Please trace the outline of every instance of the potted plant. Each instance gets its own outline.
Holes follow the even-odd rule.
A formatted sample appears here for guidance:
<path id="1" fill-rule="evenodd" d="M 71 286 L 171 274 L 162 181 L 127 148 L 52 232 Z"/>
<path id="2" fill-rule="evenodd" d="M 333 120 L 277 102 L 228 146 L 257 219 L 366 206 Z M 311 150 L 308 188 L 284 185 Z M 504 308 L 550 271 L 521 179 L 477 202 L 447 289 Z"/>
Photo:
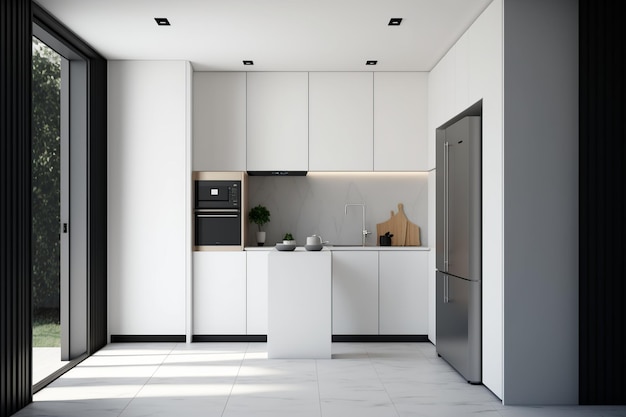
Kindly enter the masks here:
<path id="1" fill-rule="evenodd" d="M 283 238 L 283 244 L 290 245 L 294 245 L 296 244 L 296 240 L 293 237 L 291 233 L 286 233 Z"/>
<path id="2" fill-rule="evenodd" d="M 260 204 L 252 208 L 251 208 L 248 214 L 249 221 L 256 224 L 258 226 L 257 237 L 257 246 L 263 246 L 265 242 L 266 236 L 266 232 L 262 230 L 262 226 L 270 221 L 270 213 L 268 209 L 264 206 Z"/>

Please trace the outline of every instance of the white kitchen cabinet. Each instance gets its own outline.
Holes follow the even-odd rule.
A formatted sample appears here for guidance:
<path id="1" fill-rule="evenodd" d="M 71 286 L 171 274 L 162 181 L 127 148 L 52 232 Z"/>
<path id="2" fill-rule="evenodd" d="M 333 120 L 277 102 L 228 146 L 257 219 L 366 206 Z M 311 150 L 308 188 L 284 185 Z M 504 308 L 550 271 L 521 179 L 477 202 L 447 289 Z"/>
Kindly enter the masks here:
<path id="1" fill-rule="evenodd" d="M 428 328 L 428 251 L 379 251 L 379 323 L 380 335 L 391 334 L 397 335 L 406 334 L 414 334 L 427 335 Z"/>
<path id="2" fill-rule="evenodd" d="M 247 171 L 308 171 L 308 72 L 248 72 L 247 77 Z"/>
<path id="3" fill-rule="evenodd" d="M 252 335 L 267 335 L 268 321 L 268 259 L 270 251 L 261 250 L 263 251 L 247 251 L 247 334 Z"/>
<path id="4" fill-rule="evenodd" d="M 193 252 L 193 335 L 246 335 L 246 251 L 236 251 L 230 252 L 219 251 L 215 252 Z"/>
<path id="5" fill-rule="evenodd" d="M 332 258 L 332 277 L 333 335 L 355 335 L 378 334 L 378 251 L 333 251 Z"/>
<path id="6" fill-rule="evenodd" d="M 246 171 L 246 72 L 194 72 L 193 84 L 193 171 Z"/>
<path id="7" fill-rule="evenodd" d="M 188 261 L 191 257 L 189 236 L 191 211 L 191 167 L 189 150 L 191 146 L 190 126 L 191 122 L 191 64 L 183 61 L 113 61 L 108 61 L 108 104 L 107 215 L 107 219 L 108 327 L 109 335 L 186 335 Z"/>
<path id="8" fill-rule="evenodd" d="M 373 72 L 311 72 L 309 76 L 309 171 L 373 171 Z"/>
<path id="9" fill-rule="evenodd" d="M 374 77 L 374 171 L 428 171 L 428 72 L 375 72 Z"/>

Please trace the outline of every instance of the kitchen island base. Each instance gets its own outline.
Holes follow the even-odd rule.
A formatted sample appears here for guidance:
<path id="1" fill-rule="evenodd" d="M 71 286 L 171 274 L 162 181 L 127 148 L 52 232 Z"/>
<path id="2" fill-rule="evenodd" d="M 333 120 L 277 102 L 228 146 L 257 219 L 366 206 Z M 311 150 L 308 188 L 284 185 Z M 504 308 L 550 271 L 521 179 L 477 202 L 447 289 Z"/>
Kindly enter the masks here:
<path id="1" fill-rule="evenodd" d="M 331 251 L 310 252 L 298 247 L 294 252 L 273 251 L 269 254 L 268 265 L 268 331 L 267 342 L 268 358 L 331 359 L 332 332 L 331 300 L 332 288 L 331 281 L 332 259 Z"/>

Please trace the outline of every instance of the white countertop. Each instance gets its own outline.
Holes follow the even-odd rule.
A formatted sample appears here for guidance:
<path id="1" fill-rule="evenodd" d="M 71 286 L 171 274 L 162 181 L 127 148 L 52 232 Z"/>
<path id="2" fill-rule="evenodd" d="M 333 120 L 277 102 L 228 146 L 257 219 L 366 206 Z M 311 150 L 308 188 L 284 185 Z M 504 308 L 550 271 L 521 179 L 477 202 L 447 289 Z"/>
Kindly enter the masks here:
<path id="1" fill-rule="evenodd" d="M 338 251 L 429 251 L 430 247 L 420 246 L 350 246 L 336 246 L 328 245 L 324 246 L 323 250 Z M 246 246 L 245 251 L 268 251 L 275 250 L 275 246 Z M 307 251 L 303 246 L 297 246 L 295 250 L 298 251 Z"/>

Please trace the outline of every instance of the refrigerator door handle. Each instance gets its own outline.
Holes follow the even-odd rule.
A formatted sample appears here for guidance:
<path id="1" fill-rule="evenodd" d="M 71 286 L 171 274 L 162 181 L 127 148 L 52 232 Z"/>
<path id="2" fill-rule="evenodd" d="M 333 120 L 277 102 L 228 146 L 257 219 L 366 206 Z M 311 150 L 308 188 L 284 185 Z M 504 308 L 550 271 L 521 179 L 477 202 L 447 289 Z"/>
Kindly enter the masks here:
<path id="1" fill-rule="evenodd" d="M 446 271 L 448 270 L 449 262 L 449 235 L 448 237 L 449 229 L 449 170 L 449 142 L 445 141 L 444 144 L 444 246 L 443 261 Z M 447 276 L 446 281 L 447 283 Z"/>
<path id="2" fill-rule="evenodd" d="M 449 284 L 447 275 L 444 275 L 444 293 L 443 297 L 444 299 L 444 303 L 448 303 L 449 302 L 448 293 L 448 286 Z"/>

